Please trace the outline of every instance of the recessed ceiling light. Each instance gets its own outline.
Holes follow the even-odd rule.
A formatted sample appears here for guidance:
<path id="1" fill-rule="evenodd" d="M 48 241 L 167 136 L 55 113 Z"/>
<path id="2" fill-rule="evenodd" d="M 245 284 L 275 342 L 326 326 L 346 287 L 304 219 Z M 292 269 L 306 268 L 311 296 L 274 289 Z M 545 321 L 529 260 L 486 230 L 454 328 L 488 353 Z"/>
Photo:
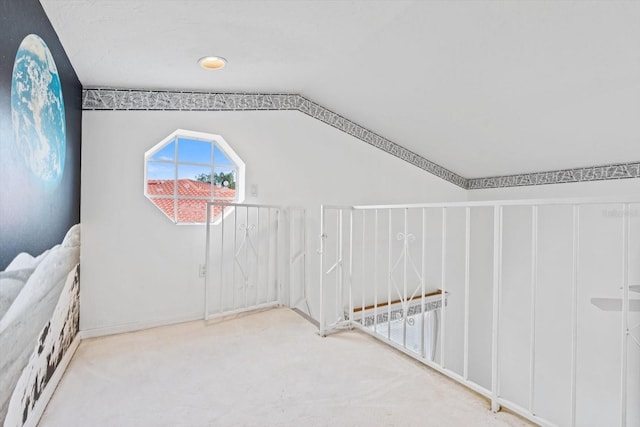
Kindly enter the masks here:
<path id="1" fill-rule="evenodd" d="M 198 62 L 202 68 L 210 70 L 217 70 L 221 69 L 226 65 L 227 61 L 225 58 L 216 56 L 207 56 L 199 59 Z"/>

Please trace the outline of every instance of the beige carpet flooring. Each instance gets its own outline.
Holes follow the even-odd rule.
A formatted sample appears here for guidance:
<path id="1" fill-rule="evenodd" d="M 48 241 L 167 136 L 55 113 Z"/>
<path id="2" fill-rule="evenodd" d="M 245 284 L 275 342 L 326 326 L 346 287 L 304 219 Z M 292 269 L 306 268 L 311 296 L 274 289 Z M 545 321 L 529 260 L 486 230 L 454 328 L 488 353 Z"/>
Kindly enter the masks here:
<path id="1" fill-rule="evenodd" d="M 506 412 L 491 413 L 488 401 L 451 380 L 368 336 L 354 331 L 346 331 L 324 338 L 319 337 L 314 326 L 289 309 L 274 309 L 207 326 L 202 322 L 193 322 L 119 335 L 85 340 L 80 345 L 40 422 L 40 427 L 161 426 L 493 426 L 528 426 L 527 421 Z"/>

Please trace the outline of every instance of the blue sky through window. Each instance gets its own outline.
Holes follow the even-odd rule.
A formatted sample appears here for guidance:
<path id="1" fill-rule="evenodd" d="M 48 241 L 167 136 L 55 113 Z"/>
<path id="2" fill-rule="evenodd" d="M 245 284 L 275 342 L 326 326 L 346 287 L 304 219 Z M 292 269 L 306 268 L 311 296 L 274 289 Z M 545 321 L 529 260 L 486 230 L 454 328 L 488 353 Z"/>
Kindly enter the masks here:
<path id="1" fill-rule="evenodd" d="M 199 174 L 211 174 L 211 150 L 213 146 L 215 173 L 223 172 L 226 173 L 233 172 L 235 177 L 235 165 L 221 149 L 214 143 L 206 141 L 184 138 L 177 138 L 178 150 L 178 179 L 195 179 Z M 175 166 L 174 162 L 175 156 L 176 140 L 173 140 L 154 154 L 147 163 L 147 179 L 152 180 L 173 180 L 175 173 Z M 191 164 L 187 165 L 181 163 L 195 163 L 200 165 L 195 165 Z"/>
<path id="2" fill-rule="evenodd" d="M 211 153 L 212 143 L 208 141 L 193 140 L 184 138 L 178 138 L 178 162 L 198 163 L 210 165 L 212 160 Z"/>
<path id="3" fill-rule="evenodd" d="M 175 156 L 175 140 L 170 143 L 162 148 L 152 156 L 150 160 L 167 161 L 173 161 Z"/>
<path id="4" fill-rule="evenodd" d="M 216 145 L 214 148 L 214 162 L 216 166 L 234 166 L 233 162 L 224 154 L 220 148 Z"/>
<path id="5" fill-rule="evenodd" d="M 147 164 L 147 180 L 174 180 L 175 167 L 173 163 L 158 162 L 149 161 Z"/>

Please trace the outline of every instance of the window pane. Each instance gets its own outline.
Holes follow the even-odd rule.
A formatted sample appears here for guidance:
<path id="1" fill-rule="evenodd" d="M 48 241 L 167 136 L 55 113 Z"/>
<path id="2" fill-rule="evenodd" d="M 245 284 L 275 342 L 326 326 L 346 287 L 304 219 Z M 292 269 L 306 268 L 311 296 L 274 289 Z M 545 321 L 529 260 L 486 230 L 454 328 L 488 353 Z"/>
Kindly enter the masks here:
<path id="1" fill-rule="evenodd" d="M 206 222 L 206 204 L 208 200 L 180 199 L 178 201 L 178 222 L 183 223 L 202 223 Z"/>
<path id="2" fill-rule="evenodd" d="M 173 221 L 175 222 L 174 207 L 174 198 L 158 198 L 150 197 L 149 199 L 165 214 Z"/>
<path id="3" fill-rule="evenodd" d="M 174 191 L 174 182 L 175 168 L 174 164 L 161 163 L 157 162 L 147 162 L 147 194 L 152 195 L 172 195 Z"/>
<path id="4" fill-rule="evenodd" d="M 211 197 L 211 170 L 210 166 L 204 166 L 188 165 L 178 164 L 178 196 Z"/>
<path id="5" fill-rule="evenodd" d="M 185 162 L 207 164 L 211 165 L 212 157 L 212 143 L 207 141 L 191 140 L 192 139 L 179 138 L 178 143 L 178 162 Z"/>
<path id="6" fill-rule="evenodd" d="M 214 170 L 214 198 L 236 198 L 236 183 L 237 171 L 233 168 L 224 168 L 216 167 Z"/>
<path id="7" fill-rule="evenodd" d="M 175 141 L 173 141 L 162 148 L 150 157 L 150 160 L 170 161 L 174 161 L 175 157 Z"/>
<path id="8" fill-rule="evenodd" d="M 234 166 L 234 164 L 222 150 L 216 145 L 215 144 L 214 153 L 214 164 L 217 166 L 223 166 L 221 167 L 230 166 Z"/>
<path id="9" fill-rule="evenodd" d="M 174 180 L 147 180 L 147 194 L 150 196 L 174 196 Z"/>
<path id="10" fill-rule="evenodd" d="M 147 180 L 173 180 L 175 172 L 175 165 L 172 163 L 166 163 L 147 161 Z"/>

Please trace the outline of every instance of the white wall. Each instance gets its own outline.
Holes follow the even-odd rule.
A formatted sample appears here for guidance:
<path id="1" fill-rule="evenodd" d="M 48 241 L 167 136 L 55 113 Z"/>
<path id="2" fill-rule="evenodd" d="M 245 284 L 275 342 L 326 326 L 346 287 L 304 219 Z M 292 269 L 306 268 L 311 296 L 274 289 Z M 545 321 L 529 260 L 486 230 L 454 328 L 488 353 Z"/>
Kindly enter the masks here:
<path id="1" fill-rule="evenodd" d="M 318 220 L 320 204 L 363 204 L 466 200 L 465 191 L 297 111 L 233 112 L 85 111 L 83 116 L 82 189 L 81 219 L 83 226 L 82 243 L 81 330 L 88 334 L 129 329 L 202 316 L 203 307 L 203 279 L 198 277 L 198 265 L 203 262 L 205 238 L 203 225 L 173 225 L 143 194 L 144 152 L 178 128 L 221 134 L 247 164 L 247 189 L 253 184 L 259 185 L 257 198 L 247 197 L 246 202 L 305 206 L 308 210 L 308 241 L 311 296 L 316 299 L 317 273 Z"/>

